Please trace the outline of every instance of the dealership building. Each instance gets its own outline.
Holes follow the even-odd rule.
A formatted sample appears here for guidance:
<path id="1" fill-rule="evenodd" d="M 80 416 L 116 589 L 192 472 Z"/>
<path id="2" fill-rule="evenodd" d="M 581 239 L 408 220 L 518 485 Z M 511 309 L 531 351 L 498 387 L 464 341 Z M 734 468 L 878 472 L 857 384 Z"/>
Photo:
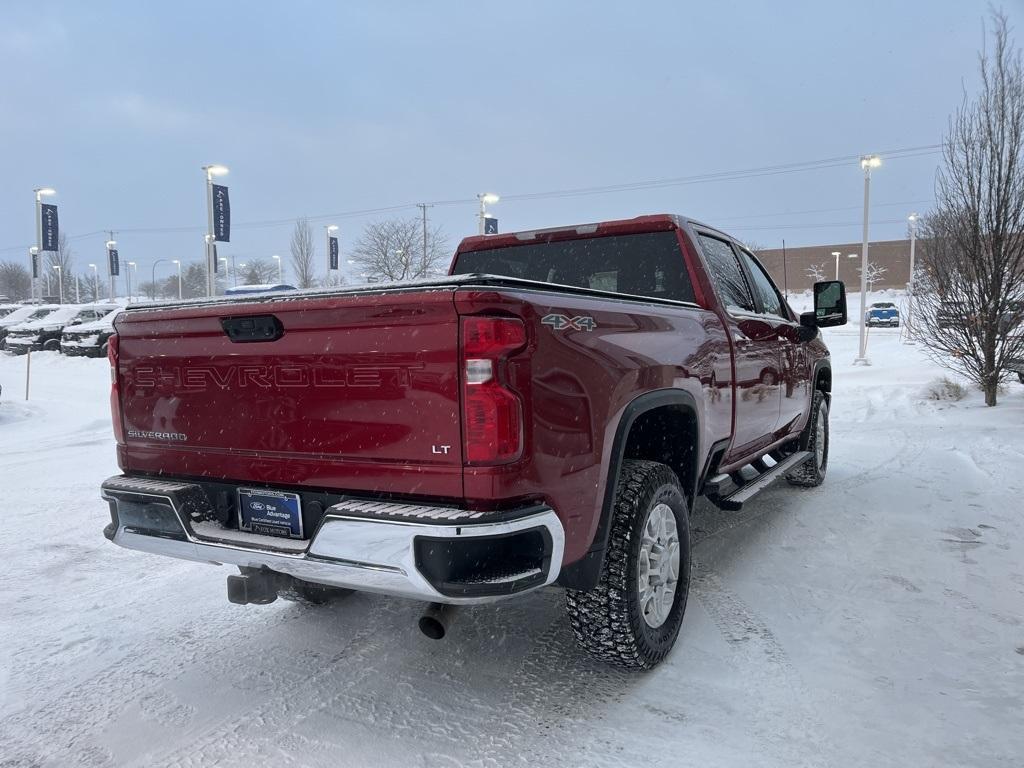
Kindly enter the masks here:
<path id="1" fill-rule="evenodd" d="M 859 291 L 862 244 L 858 242 L 780 249 L 761 249 L 756 254 L 780 287 L 788 287 L 789 291 L 798 292 L 810 289 L 814 281 L 809 272 L 815 266 L 819 267 L 825 279 L 836 279 L 836 258 L 832 253 L 839 252 L 839 279 L 845 282 L 849 291 Z M 910 264 L 910 239 L 870 242 L 868 262 L 886 270 L 874 283 L 874 290 L 890 288 L 904 288 L 909 280 Z"/>

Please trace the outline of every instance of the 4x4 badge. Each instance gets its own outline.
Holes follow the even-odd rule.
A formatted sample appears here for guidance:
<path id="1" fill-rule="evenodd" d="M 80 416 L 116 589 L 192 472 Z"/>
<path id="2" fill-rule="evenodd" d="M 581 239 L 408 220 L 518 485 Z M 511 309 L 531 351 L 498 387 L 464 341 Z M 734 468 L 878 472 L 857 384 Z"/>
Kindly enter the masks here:
<path id="1" fill-rule="evenodd" d="M 559 314 L 548 314 L 541 319 L 542 324 L 550 326 L 555 330 L 564 330 L 569 328 L 582 331 L 591 331 L 597 327 L 596 321 L 590 316 L 584 316 L 570 317 Z"/>

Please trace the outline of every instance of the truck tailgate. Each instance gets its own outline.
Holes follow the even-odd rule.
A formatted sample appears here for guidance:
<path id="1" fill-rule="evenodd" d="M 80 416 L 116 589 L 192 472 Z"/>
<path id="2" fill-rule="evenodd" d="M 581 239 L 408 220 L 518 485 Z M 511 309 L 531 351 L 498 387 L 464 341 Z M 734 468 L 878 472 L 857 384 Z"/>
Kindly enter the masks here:
<path id="1" fill-rule="evenodd" d="M 458 363 L 458 322 L 451 288 L 368 293 L 317 295 L 129 310 L 118 318 L 119 349 L 118 362 L 125 443 L 119 451 L 123 470 L 236 480 L 242 483 L 292 485 L 455 497 L 462 493 Z M 280 337 L 261 341 L 264 332 Z"/>

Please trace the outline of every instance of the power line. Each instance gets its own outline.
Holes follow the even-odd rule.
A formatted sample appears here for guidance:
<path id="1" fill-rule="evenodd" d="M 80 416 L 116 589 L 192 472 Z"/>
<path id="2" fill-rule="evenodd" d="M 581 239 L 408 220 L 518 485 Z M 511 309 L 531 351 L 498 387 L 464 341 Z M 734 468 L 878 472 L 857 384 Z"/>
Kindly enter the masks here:
<path id="1" fill-rule="evenodd" d="M 723 181 L 728 181 L 841 167 L 859 159 L 859 154 L 725 171 L 703 173 L 694 175 L 615 184 L 503 195 L 504 201 L 527 201 L 576 197 L 653 189 Z M 417 203 L 403 204 L 302 217 L 260 220 L 236 223 L 234 227 L 239 229 L 262 228 L 290 225 L 298 218 L 306 218 L 311 221 L 353 218 L 382 213 L 388 213 L 415 208 Z M 888 159 L 903 159 L 937 154 L 941 151 L 942 143 L 880 151 L 876 153 Z M 155 227 L 120 227 L 118 232 L 134 234 L 170 234 L 206 231 L 202 225 Z M 476 198 L 428 201 L 433 206 L 449 206 L 475 204 Z M 28 245 L 0 248 L 0 253 L 28 249 Z M 102 234 L 102 230 L 68 238 L 78 240 Z M 771 215 L 759 214 L 748 217 L 732 217 L 733 220 Z M 820 228 L 827 225 L 815 225 Z"/>

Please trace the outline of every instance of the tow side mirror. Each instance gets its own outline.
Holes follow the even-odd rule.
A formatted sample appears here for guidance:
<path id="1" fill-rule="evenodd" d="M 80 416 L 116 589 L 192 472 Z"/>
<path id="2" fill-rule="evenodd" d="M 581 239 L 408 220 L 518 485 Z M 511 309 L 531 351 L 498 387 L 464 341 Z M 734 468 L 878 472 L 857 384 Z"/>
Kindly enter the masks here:
<path id="1" fill-rule="evenodd" d="M 846 293 L 844 283 L 840 281 L 825 281 L 814 283 L 814 322 L 817 327 L 829 327 L 845 325 L 848 321 Z M 801 316 L 801 324 L 803 324 L 803 316 Z"/>

